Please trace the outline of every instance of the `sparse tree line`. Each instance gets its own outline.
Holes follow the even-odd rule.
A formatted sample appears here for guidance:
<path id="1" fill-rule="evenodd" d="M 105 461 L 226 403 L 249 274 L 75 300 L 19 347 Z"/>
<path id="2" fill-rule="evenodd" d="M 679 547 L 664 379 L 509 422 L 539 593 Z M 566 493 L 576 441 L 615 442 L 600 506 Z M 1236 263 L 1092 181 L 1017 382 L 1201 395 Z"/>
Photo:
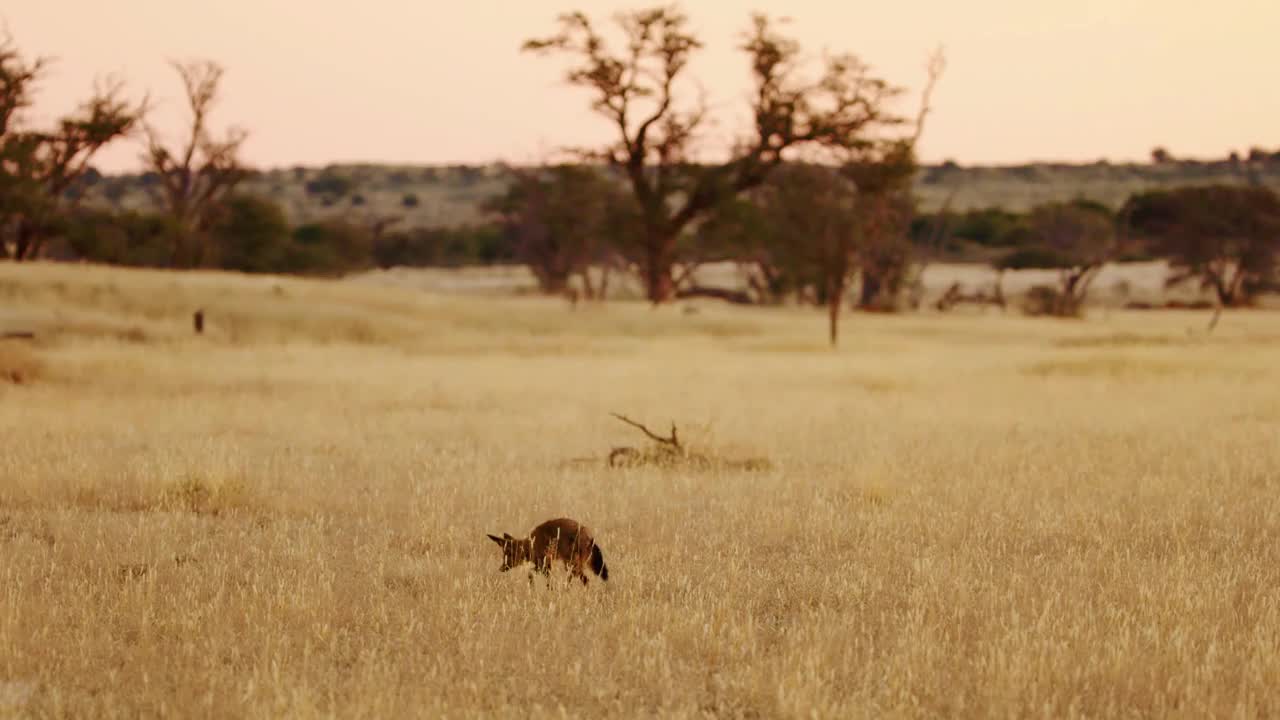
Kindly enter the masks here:
<path id="1" fill-rule="evenodd" d="M 1056 269 L 1059 282 L 1036 293 L 1034 313 L 1078 315 L 1096 274 L 1109 262 L 1134 257 L 1168 257 L 1181 279 L 1198 277 L 1223 306 L 1240 306 L 1275 286 L 1280 244 L 1280 199 L 1257 181 L 1135 194 L 1118 210 L 1083 201 L 1046 205 L 1020 215 L 999 210 L 919 212 L 911 183 L 921 171 L 915 152 L 944 63 L 940 54 L 931 57 L 918 107 L 910 116 L 900 110 L 903 92 L 853 55 L 829 55 L 811 66 L 777 20 L 755 14 L 738 41 L 753 80 L 741 131 L 713 129 L 708 103 L 688 69 L 703 43 L 679 8 L 666 6 L 623 13 L 603 27 L 581 12 L 562 15 L 555 33 L 526 42 L 525 51 L 568 60 L 567 82 L 589 94 L 591 110 L 613 128 L 614 140 L 604 147 L 576 149 L 560 162 L 537 168 L 506 168 L 506 191 L 483 204 L 486 221 L 468 228 L 401 228 L 394 217 L 362 210 L 363 197 L 349 179 L 329 172 L 307 182 L 308 194 L 351 205 L 347 218 L 291 227 L 283 209 L 268 197 L 242 192 L 250 173 L 238 156 L 246 134 L 235 127 L 218 133 L 209 121 L 224 73 L 209 62 L 175 63 L 191 115 L 188 129 L 175 143 L 147 123 L 147 100 L 129 100 L 118 82 L 97 88 L 83 105 L 49 128 L 31 126 L 27 114 L 48 62 L 24 58 L 10 39 L 0 43 L 0 254 L 14 260 L 48 257 L 174 268 L 212 267 L 253 272 L 341 273 L 376 266 L 524 263 L 547 293 L 576 292 L 603 299 L 613 273 L 633 273 L 653 304 L 698 294 L 751 303 L 805 302 L 828 308 L 833 343 L 842 306 L 889 311 L 919 306 L 919 275 L 927 264 L 977 247 L 996 269 Z M 145 186 L 154 210 L 128 210 L 92 199 L 94 185 L 108 182 L 90 163 L 101 147 L 134 135 L 144 140 Z M 699 286 L 697 268 L 709 262 L 735 262 L 744 281 L 741 288 Z M 721 162 L 704 160 L 708 146 L 729 148 Z M 1244 163 L 1269 162 L 1273 156 L 1257 148 Z M 938 305 L 943 309 L 965 297 L 955 288 Z M 412 208 L 419 200 L 406 192 L 401 204 Z M 989 299 L 1004 303 L 998 285 Z"/>
<path id="2" fill-rule="evenodd" d="M 377 265 L 457 265 L 516 261 L 496 224 L 470 228 L 435 228 L 387 232 L 394 220 L 371 215 L 291 226 L 282 207 L 268 198 L 243 192 L 243 182 L 254 174 L 239 157 L 247 132 L 234 126 L 220 132 L 210 122 L 225 72 L 218 64 L 204 61 L 172 62 L 184 93 L 190 121 L 179 139 L 169 139 L 147 122 L 148 99 L 130 99 L 123 83 L 112 81 L 94 88 L 87 101 L 46 128 L 30 121 L 31 107 L 40 83 L 50 69 L 49 59 L 25 57 L 10 37 L 0 37 L 0 258 L 19 262 L 38 258 L 77 259 L 124 265 L 178 268 L 216 268 L 254 272 L 337 274 Z M 143 142 L 141 184 L 151 203 L 146 211 L 119 206 L 120 186 L 91 165 L 95 156 L 105 145 L 133 139 Z M 347 196 L 355 208 L 361 204 L 348 179 L 326 173 L 308 184 L 308 191 L 330 204 Z M 459 167 L 463 181 L 474 182 L 482 174 L 477 168 Z M 406 193 L 403 203 L 407 208 L 418 201 Z"/>
<path id="3" fill-rule="evenodd" d="M 857 288 L 848 305 L 865 310 L 892 311 L 919 306 L 913 284 L 927 263 L 959 257 L 984 257 L 995 270 L 1045 269 L 1057 271 L 1059 284 L 1046 290 L 1039 313 L 1069 316 L 1080 312 L 1094 278 L 1107 263 L 1165 258 L 1174 266 L 1170 284 L 1198 278 L 1226 308 L 1249 305 L 1258 294 L 1278 289 L 1276 272 L 1280 258 L 1280 199 L 1270 189 L 1243 185 L 1194 186 L 1135 194 L 1117 211 L 1091 201 L 1045 204 L 1023 214 L 997 209 L 919 213 L 898 179 L 897 192 L 860 195 L 859 168 L 786 162 L 760 186 L 721 205 L 675 247 L 674 297 L 709 293 L 695 284 L 693 269 L 706 262 L 736 262 L 747 289 L 727 297 L 742 302 L 771 304 L 794 300 L 824 305 L 841 301 L 847 288 Z M 608 171 L 578 166 L 563 166 L 527 174 L 499 202 L 509 233 L 520 239 L 513 253 L 532 268 L 547 292 L 560 292 L 570 280 L 602 265 L 633 268 L 644 261 L 642 240 L 626 216 L 634 210 L 624 190 L 606 181 Z M 579 215 L 577 208 L 595 208 Z"/>

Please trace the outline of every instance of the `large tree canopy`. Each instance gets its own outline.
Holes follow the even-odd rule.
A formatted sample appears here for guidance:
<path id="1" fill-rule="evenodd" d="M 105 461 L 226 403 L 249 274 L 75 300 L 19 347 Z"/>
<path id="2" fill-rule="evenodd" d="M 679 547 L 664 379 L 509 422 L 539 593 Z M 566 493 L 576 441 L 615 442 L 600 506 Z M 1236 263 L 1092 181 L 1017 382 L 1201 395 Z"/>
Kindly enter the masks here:
<path id="1" fill-rule="evenodd" d="M 1177 272 L 1169 281 L 1173 283 L 1199 277 L 1204 287 L 1213 289 L 1222 306 L 1246 305 L 1256 292 L 1273 281 L 1280 252 L 1280 198 L 1271 190 L 1261 187 L 1217 185 L 1144 193 L 1131 198 L 1122 212 L 1132 232 L 1150 240 L 1158 253 L 1170 257 Z"/>
<path id="2" fill-rule="evenodd" d="M 25 122 L 24 113 L 31 104 L 37 84 L 48 66 L 46 59 L 26 60 L 8 37 L 0 37 L 0 257 L 9 257 L 21 261 L 39 256 L 47 241 L 59 232 L 69 204 L 74 204 L 80 198 L 74 188 L 89 171 L 91 160 L 103 146 L 132 132 L 145 111 L 145 103 L 132 103 L 124 98 L 122 84 L 109 82 L 99 86 L 77 110 L 61 118 L 50 128 L 35 128 Z"/>
<path id="3" fill-rule="evenodd" d="M 182 82 L 191 116 L 190 126 L 181 143 L 168 147 L 156 128 L 146 127 L 147 149 L 144 160 L 161 181 L 156 189 L 156 197 L 182 231 L 176 235 L 171 261 L 174 267 L 195 267 L 207 262 L 210 242 L 208 231 L 216 221 L 225 204 L 247 173 L 239 158 L 239 151 L 248 134 L 242 128 L 230 127 L 221 138 L 210 129 L 211 113 L 216 104 L 224 71 L 222 67 L 211 61 L 172 62 Z"/>
<path id="4" fill-rule="evenodd" d="M 777 23 L 764 15 L 754 15 L 739 47 L 746 54 L 754 83 L 750 103 L 751 130 L 733 141 L 729 159 L 718 163 L 700 163 L 699 150 L 710 118 L 706 95 L 690 92 L 689 61 L 704 44 L 690 29 L 688 17 L 676 7 L 665 6 L 622 13 L 615 18 L 620 42 L 613 42 L 584 12 L 561 15 L 557 34 L 526 42 L 525 50 L 571 57 L 566 81 L 591 92 L 591 108 L 615 127 L 615 140 L 606 147 L 587 152 L 623 169 L 639 208 L 644 238 L 641 262 L 649 299 L 656 303 L 670 299 L 674 291 L 672 270 L 677 261 L 677 243 L 681 234 L 737 193 L 760 185 L 790 150 L 807 147 L 843 155 L 865 153 L 886 140 L 886 131 L 908 122 L 889 109 L 900 90 L 873 74 L 867 65 L 851 54 L 828 56 L 819 74 L 806 78 L 798 43 L 777 31 Z"/>
<path id="5" fill-rule="evenodd" d="M 1061 316 L 1073 316 L 1081 314 L 1090 285 L 1106 264 L 1114 258 L 1119 247 L 1114 219 L 1106 208 L 1085 202 L 1047 204 L 1034 208 L 1028 216 L 1028 226 L 1024 245 L 1006 254 L 993 264 L 999 270 L 1032 269 L 1053 269 L 1058 271 L 1059 285 L 1049 298 L 1044 298 L 1045 305 L 1035 311 Z"/>

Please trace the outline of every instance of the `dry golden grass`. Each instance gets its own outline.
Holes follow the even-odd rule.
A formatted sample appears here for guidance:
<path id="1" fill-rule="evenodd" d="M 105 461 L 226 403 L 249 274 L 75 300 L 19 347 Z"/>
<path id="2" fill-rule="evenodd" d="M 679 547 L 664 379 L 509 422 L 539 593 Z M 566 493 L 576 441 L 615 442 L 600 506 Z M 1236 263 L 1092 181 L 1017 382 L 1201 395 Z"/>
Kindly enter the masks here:
<path id="1" fill-rule="evenodd" d="M 340 283 L 0 263 L 0 329 L 36 329 L 37 380 L 0 390 L 0 716 L 81 717 L 724 716 L 728 717 L 1275 716 L 1280 708 L 1280 316 L 1229 312 L 1206 339 L 1203 313 L 1113 314 L 1080 322 L 965 316 L 850 317 L 842 350 L 826 350 L 820 313 L 705 307 L 696 315 L 629 304 L 577 310 L 543 300 L 459 299 Z M 592 525 L 610 566 L 611 582 L 571 588 L 530 586 L 521 572 L 498 574 L 499 554 L 485 533 L 520 533 L 561 514 Z M 771 469 L 604 468 L 608 448 L 641 440 L 610 409 L 662 426 L 673 417 L 700 453 L 771 459 Z M 209 334 L 192 338 L 188 318 L 197 306 L 209 313 Z"/>

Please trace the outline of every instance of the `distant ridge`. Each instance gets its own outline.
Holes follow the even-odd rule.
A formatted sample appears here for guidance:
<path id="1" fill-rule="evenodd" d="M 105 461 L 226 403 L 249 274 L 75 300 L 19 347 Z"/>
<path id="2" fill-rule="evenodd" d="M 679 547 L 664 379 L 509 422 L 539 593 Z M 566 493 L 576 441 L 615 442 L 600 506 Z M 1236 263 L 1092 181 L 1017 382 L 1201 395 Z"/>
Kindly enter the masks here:
<path id="1" fill-rule="evenodd" d="M 481 203 L 505 190 L 510 167 L 505 164 L 412 166 L 350 163 L 324 166 L 280 168 L 259 172 L 243 186 L 244 191 L 277 200 L 295 224 L 342 216 L 356 218 L 398 217 L 400 227 L 460 226 L 484 221 Z M 922 211 L 934 211 L 946 205 L 955 210 L 994 207 L 1021 212 L 1042 203 L 1086 198 L 1116 208 L 1134 192 L 1201 184 L 1262 184 L 1280 191 L 1280 152 L 1255 160 L 1170 160 L 1158 163 L 1109 163 L 1104 161 L 1082 164 L 1047 162 L 992 166 L 966 166 L 950 162 L 922 166 L 914 187 Z M 91 203 L 141 209 L 151 204 L 147 190 L 154 177 L 136 174 L 94 175 L 85 199 Z"/>

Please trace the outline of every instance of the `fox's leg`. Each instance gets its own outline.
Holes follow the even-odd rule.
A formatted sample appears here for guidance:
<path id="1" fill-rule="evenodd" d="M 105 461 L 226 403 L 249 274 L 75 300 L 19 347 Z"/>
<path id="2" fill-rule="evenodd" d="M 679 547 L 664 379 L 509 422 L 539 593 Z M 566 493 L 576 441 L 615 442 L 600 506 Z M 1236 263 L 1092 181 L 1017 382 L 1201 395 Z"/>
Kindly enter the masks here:
<path id="1" fill-rule="evenodd" d="M 574 579 L 580 577 L 579 573 L 577 572 L 576 568 L 570 567 L 567 570 L 565 577 L 565 587 L 566 589 L 572 586 Z"/>
<path id="2" fill-rule="evenodd" d="M 533 569 L 530 576 L 532 581 L 533 573 L 537 573 L 543 575 L 547 582 L 547 588 L 551 587 L 550 569 L 551 565 L 547 557 L 540 557 L 535 559 Z"/>
<path id="3" fill-rule="evenodd" d="M 574 578 L 576 578 L 581 580 L 584 585 L 586 585 L 588 581 L 581 565 L 579 564 L 566 563 L 568 574 L 566 584 L 566 586 L 571 585 Z"/>

